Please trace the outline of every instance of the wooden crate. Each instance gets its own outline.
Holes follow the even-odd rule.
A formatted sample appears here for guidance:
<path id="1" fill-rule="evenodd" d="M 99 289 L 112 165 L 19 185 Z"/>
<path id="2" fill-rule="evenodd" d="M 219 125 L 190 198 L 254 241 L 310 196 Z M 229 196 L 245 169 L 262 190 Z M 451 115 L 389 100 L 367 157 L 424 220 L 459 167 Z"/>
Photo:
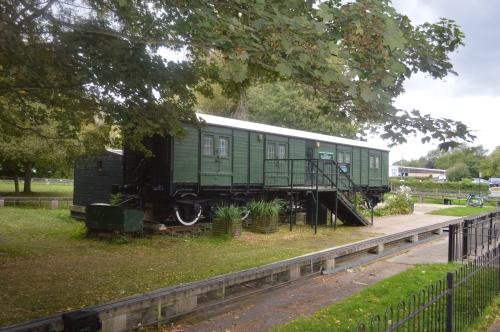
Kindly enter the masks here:
<path id="1" fill-rule="evenodd" d="M 262 217 L 253 217 L 252 220 L 252 231 L 260 233 L 273 233 L 278 231 L 279 218 L 273 219 L 270 218 L 266 216 Z"/>
<path id="2" fill-rule="evenodd" d="M 233 222 L 229 222 L 219 219 L 214 218 L 213 221 L 212 234 L 215 238 L 216 237 L 227 235 L 232 238 L 235 237 L 241 237 L 242 225 L 242 221 L 239 219 Z"/>

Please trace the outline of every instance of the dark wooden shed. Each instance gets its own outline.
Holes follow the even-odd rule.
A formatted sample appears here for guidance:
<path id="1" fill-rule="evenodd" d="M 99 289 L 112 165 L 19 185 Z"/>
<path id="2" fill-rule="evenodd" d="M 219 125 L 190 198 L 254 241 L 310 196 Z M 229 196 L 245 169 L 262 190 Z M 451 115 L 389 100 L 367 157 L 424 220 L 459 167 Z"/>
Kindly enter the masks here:
<path id="1" fill-rule="evenodd" d="M 83 157 L 75 160 L 74 171 L 74 183 L 73 206 L 70 208 L 72 217 L 85 219 L 85 205 L 95 203 L 110 203 L 110 189 L 112 184 L 123 185 L 123 167 L 122 163 L 123 155 L 123 150 L 106 150 L 101 156 Z"/>

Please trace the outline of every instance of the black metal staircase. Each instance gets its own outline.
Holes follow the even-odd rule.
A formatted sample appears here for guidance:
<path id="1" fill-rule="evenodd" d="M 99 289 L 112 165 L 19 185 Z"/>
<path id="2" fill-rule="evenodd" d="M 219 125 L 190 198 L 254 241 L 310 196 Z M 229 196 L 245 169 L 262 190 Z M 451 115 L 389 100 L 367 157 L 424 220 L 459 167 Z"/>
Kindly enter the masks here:
<path id="1" fill-rule="evenodd" d="M 341 193 L 337 191 L 333 192 L 326 192 L 322 191 L 318 193 L 319 195 L 319 201 L 324 205 L 338 217 L 344 224 L 349 225 L 367 226 L 372 224 L 362 215 L 360 210 L 356 208 L 354 204 L 349 200 Z"/>
<path id="2" fill-rule="evenodd" d="M 345 224 L 364 226 L 373 224 L 373 208 L 368 197 L 364 193 L 353 181 L 347 173 L 350 165 L 346 164 L 339 164 L 332 160 L 314 159 L 284 159 L 280 160 L 264 160 L 264 190 L 275 190 L 279 188 L 284 188 L 292 193 L 293 198 L 293 191 L 306 191 L 314 195 L 315 201 L 324 205 L 339 219 Z M 370 211 L 371 221 L 367 220 L 361 212 L 360 208 Z"/>

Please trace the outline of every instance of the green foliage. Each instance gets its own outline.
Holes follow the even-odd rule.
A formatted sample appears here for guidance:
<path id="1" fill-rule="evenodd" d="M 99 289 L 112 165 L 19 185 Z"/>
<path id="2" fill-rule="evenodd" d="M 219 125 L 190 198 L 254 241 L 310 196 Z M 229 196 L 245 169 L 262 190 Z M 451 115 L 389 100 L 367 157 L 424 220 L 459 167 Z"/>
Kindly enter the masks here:
<path id="1" fill-rule="evenodd" d="M 442 79 L 454 72 L 448 55 L 463 45 L 464 35 L 452 20 L 442 19 L 437 22 L 414 26 L 407 17 L 396 12 L 389 1 L 358 0 L 345 3 L 289 0 L 279 2 L 238 0 L 231 2 L 130 0 L 126 1 L 88 0 L 84 8 L 72 1 L 28 1 L 7 0 L 0 2 L 2 26 L 0 33 L 0 122 L 10 125 L 6 135 L 15 135 L 14 131 L 29 131 L 32 126 L 57 123 L 57 136 L 76 139 L 84 126 L 97 123 L 117 127 L 130 146 L 137 149 L 146 149 L 140 142 L 143 137 L 169 134 L 181 139 L 187 134 L 183 122 L 198 127 L 202 125 L 194 114 L 195 92 L 212 97 L 212 83 L 218 83 L 228 96 L 235 98 L 255 83 L 288 80 L 311 87 L 335 106 L 326 110 L 331 119 L 349 118 L 364 124 L 375 123 L 385 125 L 385 138 L 397 143 L 406 142 L 405 136 L 421 132 L 425 143 L 432 138 L 439 140 L 443 148 L 455 147 L 458 141 L 475 138 L 464 124 L 448 119 L 435 119 L 416 110 L 409 112 L 396 109 L 392 102 L 404 92 L 403 82 L 414 73 L 421 72 L 435 79 Z M 189 56 L 180 62 L 167 62 L 157 54 L 161 45 L 172 52 L 187 48 Z M 100 148 L 109 140 L 109 134 L 101 138 Z M 208 55 L 217 56 L 217 62 Z"/>
<path id="2" fill-rule="evenodd" d="M 320 93 L 303 84 L 298 85 L 291 82 L 276 82 L 274 83 L 268 83 L 258 84 L 249 88 L 247 93 L 248 103 L 250 110 L 250 119 L 253 121 L 289 128 L 354 139 L 357 138 L 363 138 L 365 134 L 365 125 L 359 122 L 354 118 L 339 113 L 336 107 L 338 105 L 332 103 Z"/>
<path id="3" fill-rule="evenodd" d="M 112 239 L 112 243 L 119 245 L 126 244 L 130 243 L 130 241 L 127 237 L 123 236 L 119 236 L 117 237 L 113 237 Z"/>
<path id="4" fill-rule="evenodd" d="M 245 207 L 241 207 L 233 204 L 232 205 L 218 206 L 217 207 L 214 214 L 215 218 L 221 219 L 225 222 L 229 222 L 234 223 L 234 222 L 239 220 L 246 211 Z"/>
<path id="5" fill-rule="evenodd" d="M 479 190 L 487 192 L 489 188 L 489 184 L 474 184 L 472 187 L 465 184 L 462 181 L 458 182 L 447 181 L 441 182 L 434 182 L 433 180 L 427 181 L 428 180 L 420 182 L 412 182 L 409 184 L 414 191 L 423 191 L 446 192 L 464 190 L 468 191 L 472 190 L 476 191 Z M 401 185 L 399 178 L 390 180 L 390 186 L 395 187 Z"/>
<path id="6" fill-rule="evenodd" d="M 407 186 L 402 185 L 396 190 L 394 195 L 390 195 L 385 201 L 386 205 L 385 204 L 385 209 L 391 214 L 408 214 L 412 212 L 410 206 L 413 202 L 411 196 L 411 188 Z"/>
<path id="7" fill-rule="evenodd" d="M 283 211 L 284 207 L 284 201 L 277 198 L 269 202 L 261 201 L 254 201 L 250 202 L 249 207 L 251 211 L 253 217 L 257 217 L 266 216 L 272 219 L 272 220 L 276 220 Z"/>
<path id="8" fill-rule="evenodd" d="M 480 207 L 466 206 L 464 207 L 454 207 L 443 209 L 441 209 L 429 212 L 426 214 L 448 216 L 463 217 L 478 214 L 485 213 L 485 212 L 497 210 L 497 208 L 495 207 Z"/>
<path id="9" fill-rule="evenodd" d="M 483 175 L 489 178 L 494 177 L 500 177 L 500 146 L 496 147 L 494 151 L 489 155 L 483 159 L 481 160 L 480 167 L 481 172 L 482 170 Z"/>
<path id="10" fill-rule="evenodd" d="M 486 157 L 487 152 L 482 145 L 476 146 L 467 146 L 466 144 L 462 144 L 455 148 L 449 151 L 438 158 L 436 160 L 435 164 L 438 169 L 444 169 L 448 170 L 454 167 L 460 166 L 460 171 L 466 173 L 463 169 L 463 164 L 465 164 L 469 174 L 458 178 L 458 180 L 452 180 L 455 181 L 460 181 L 461 178 L 468 177 L 478 177 L 481 163 Z"/>
<path id="11" fill-rule="evenodd" d="M 467 178 L 462 178 L 461 181 L 461 183 L 465 186 L 469 188 L 473 187 L 475 185 L 473 181 L 471 180 L 473 179 Z"/>
<path id="12" fill-rule="evenodd" d="M 461 163 L 449 168 L 446 172 L 446 179 L 449 181 L 459 182 L 460 181 L 464 178 L 466 178 L 470 177 L 470 173 L 468 167 L 465 163 Z"/>
<path id="13" fill-rule="evenodd" d="M 120 193 L 116 193 L 118 194 L 110 194 L 110 204 L 114 206 L 121 202 L 122 198 L 122 194 Z"/>

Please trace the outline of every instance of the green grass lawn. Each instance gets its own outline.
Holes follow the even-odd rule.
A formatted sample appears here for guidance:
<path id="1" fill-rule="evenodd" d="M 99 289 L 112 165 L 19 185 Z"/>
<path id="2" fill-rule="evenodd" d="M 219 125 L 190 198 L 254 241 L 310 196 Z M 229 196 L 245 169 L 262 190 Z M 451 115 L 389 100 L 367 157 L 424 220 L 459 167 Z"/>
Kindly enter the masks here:
<path id="1" fill-rule="evenodd" d="M 73 184 L 68 184 L 52 183 L 48 184 L 42 183 L 32 183 L 31 185 L 33 193 L 29 194 L 23 193 L 23 185 L 24 184 L 20 183 L 19 188 L 20 193 L 19 194 L 20 197 L 73 197 Z M 0 197 L 15 196 L 15 188 L 13 182 L 0 182 Z"/>
<path id="2" fill-rule="evenodd" d="M 426 214 L 437 215 L 450 216 L 463 217 L 471 215 L 485 213 L 489 211 L 499 210 L 495 207 L 481 207 L 461 206 L 459 207 L 453 207 L 442 209 L 437 210 L 429 212 Z"/>
<path id="3" fill-rule="evenodd" d="M 0 326 L 8 325 L 45 316 L 98 304 L 148 291 L 246 269 L 370 238 L 381 234 L 365 232 L 365 228 L 341 226 L 335 231 L 330 227 L 319 227 L 317 236 L 310 226 L 294 226 L 293 232 L 289 231 L 288 225 L 281 227 L 278 233 L 270 234 L 256 234 L 244 230 L 241 238 L 232 240 L 212 238 L 205 233 L 195 237 L 181 236 L 174 237 L 156 236 L 132 239 L 127 245 L 85 237 L 84 223 L 71 219 L 67 210 L 50 210 L 46 208 L 26 208 L 5 206 L 0 208 L 0 254 L 0 272 Z"/>
<path id="4" fill-rule="evenodd" d="M 287 226 L 282 226 L 277 233 L 264 235 L 243 231 L 242 238 L 231 240 L 218 239 L 205 235 L 194 237 L 181 236 L 175 237 L 157 236 L 134 239 L 127 244 L 123 244 L 84 237 L 84 223 L 70 219 L 69 211 L 12 207 L 1 207 L 0 212 L 0 251 L 8 255 L 0 255 L 0 326 L 85 307 L 161 288 L 242 270 L 365 239 L 376 235 L 363 232 L 363 228 L 340 226 L 335 232 L 333 228 L 319 227 L 317 236 L 311 226 L 295 226 L 292 233 Z"/>

